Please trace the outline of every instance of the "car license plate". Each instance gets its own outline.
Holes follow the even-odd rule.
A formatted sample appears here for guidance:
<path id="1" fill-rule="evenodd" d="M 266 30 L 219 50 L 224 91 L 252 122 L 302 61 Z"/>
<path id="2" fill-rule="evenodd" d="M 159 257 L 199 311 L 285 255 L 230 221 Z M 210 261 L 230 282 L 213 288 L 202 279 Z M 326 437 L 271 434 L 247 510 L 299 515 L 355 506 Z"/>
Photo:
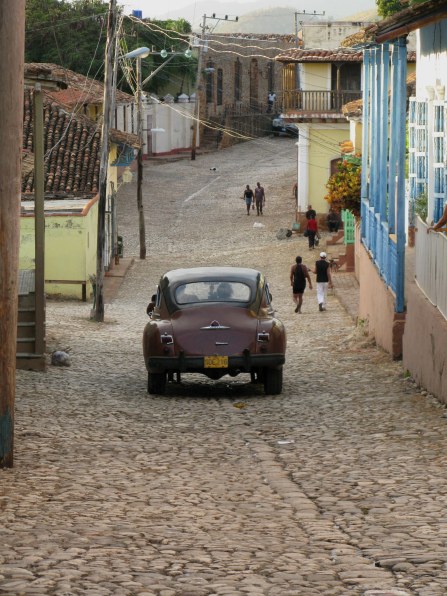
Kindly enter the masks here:
<path id="1" fill-rule="evenodd" d="M 204 368 L 228 368 L 228 356 L 205 356 L 204 359 Z"/>

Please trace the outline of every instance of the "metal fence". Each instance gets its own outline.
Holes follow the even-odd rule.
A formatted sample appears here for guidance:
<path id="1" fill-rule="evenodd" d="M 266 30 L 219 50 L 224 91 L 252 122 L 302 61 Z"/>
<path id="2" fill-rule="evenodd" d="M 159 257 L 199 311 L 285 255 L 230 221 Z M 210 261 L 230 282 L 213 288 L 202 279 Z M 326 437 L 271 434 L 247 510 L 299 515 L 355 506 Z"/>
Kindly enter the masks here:
<path id="1" fill-rule="evenodd" d="M 418 217 L 417 222 L 418 231 L 416 241 L 416 250 L 415 279 L 418 286 L 434 306 L 436 306 L 443 316 L 447 319 L 447 236 L 440 233 L 431 233 L 427 234 L 427 225 Z"/>
<path id="2" fill-rule="evenodd" d="M 350 244 L 354 244 L 355 240 L 355 219 L 353 215 L 350 211 L 346 210 L 342 210 L 341 215 L 342 220 L 344 228 L 344 245 Z"/>

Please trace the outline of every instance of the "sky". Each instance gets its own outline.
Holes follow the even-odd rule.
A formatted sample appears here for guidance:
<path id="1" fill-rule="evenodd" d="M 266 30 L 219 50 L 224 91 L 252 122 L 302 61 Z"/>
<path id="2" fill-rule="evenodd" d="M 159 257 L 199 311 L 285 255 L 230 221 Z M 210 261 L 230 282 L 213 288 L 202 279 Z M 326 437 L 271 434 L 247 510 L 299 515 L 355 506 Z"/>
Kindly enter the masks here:
<path id="1" fill-rule="evenodd" d="M 375 8 L 376 4 L 375 0 L 338 0 L 336 4 L 331 0 L 301 0 L 297 2 L 293 0 L 231 0 L 227 2 L 219 2 L 219 0 L 162 0 L 158 2 L 154 0 L 118 0 L 118 3 L 124 5 L 127 14 L 136 9 L 142 10 L 144 18 L 150 17 L 163 18 L 176 18 L 181 16 L 182 9 L 192 8 L 196 5 L 199 13 L 220 13 L 219 6 L 231 5 L 235 8 L 240 5 L 239 13 L 248 12 L 260 8 L 298 6 L 297 9 L 324 11 L 329 15 L 335 10 L 334 16 L 349 15 L 353 13 Z"/>

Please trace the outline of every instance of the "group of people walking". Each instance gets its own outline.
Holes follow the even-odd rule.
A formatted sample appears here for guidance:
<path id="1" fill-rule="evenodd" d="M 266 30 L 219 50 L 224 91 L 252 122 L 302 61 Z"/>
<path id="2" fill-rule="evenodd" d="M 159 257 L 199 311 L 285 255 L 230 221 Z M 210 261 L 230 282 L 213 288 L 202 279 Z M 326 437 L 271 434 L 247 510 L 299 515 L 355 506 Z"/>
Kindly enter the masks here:
<path id="1" fill-rule="evenodd" d="M 301 313 L 301 309 L 303 302 L 303 296 L 307 283 L 309 284 L 309 289 L 312 289 L 312 282 L 310 276 L 310 271 L 302 262 L 302 257 L 297 255 L 295 264 L 291 266 L 290 275 L 290 281 L 292 286 L 293 300 L 296 306 L 295 313 Z M 326 311 L 327 295 L 328 288 L 333 288 L 330 264 L 327 260 L 327 255 L 323 250 L 320 254 L 320 259 L 316 261 L 314 269 L 312 271 L 316 276 L 317 299 L 318 303 L 319 311 Z"/>
<path id="2" fill-rule="evenodd" d="M 251 189 L 249 184 L 247 184 L 243 196 L 246 205 L 247 215 L 250 215 L 250 209 L 254 209 L 256 205 L 257 215 L 263 215 L 263 208 L 265 205 L 265 193 L 264 189 L 258 181 L 254 190 Z"/>

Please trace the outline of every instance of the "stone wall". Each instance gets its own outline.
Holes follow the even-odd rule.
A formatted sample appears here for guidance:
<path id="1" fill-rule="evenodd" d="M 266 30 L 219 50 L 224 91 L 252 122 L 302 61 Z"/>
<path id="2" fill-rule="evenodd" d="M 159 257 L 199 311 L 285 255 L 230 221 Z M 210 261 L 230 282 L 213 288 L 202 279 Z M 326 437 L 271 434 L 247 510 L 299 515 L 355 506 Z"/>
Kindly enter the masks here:
<path id="1" fill-rule="evenodd" d="M 203 54 L 203 65 L 200 94 L 201 110 L 201 118 L 209 117 L 222 114 L 225 107 L 238 108 L 245 110 L 249 108 L 258 113 L 267 111 L 267 98 L 269 91 L 273 90 L 277 95 L 281 90 L 282 64 L 273 60 L 277 55 L 295 45 L 295 38 L 290 35 L 285 36 L 237 34 L 209 35 L 207 49 Z"/>

